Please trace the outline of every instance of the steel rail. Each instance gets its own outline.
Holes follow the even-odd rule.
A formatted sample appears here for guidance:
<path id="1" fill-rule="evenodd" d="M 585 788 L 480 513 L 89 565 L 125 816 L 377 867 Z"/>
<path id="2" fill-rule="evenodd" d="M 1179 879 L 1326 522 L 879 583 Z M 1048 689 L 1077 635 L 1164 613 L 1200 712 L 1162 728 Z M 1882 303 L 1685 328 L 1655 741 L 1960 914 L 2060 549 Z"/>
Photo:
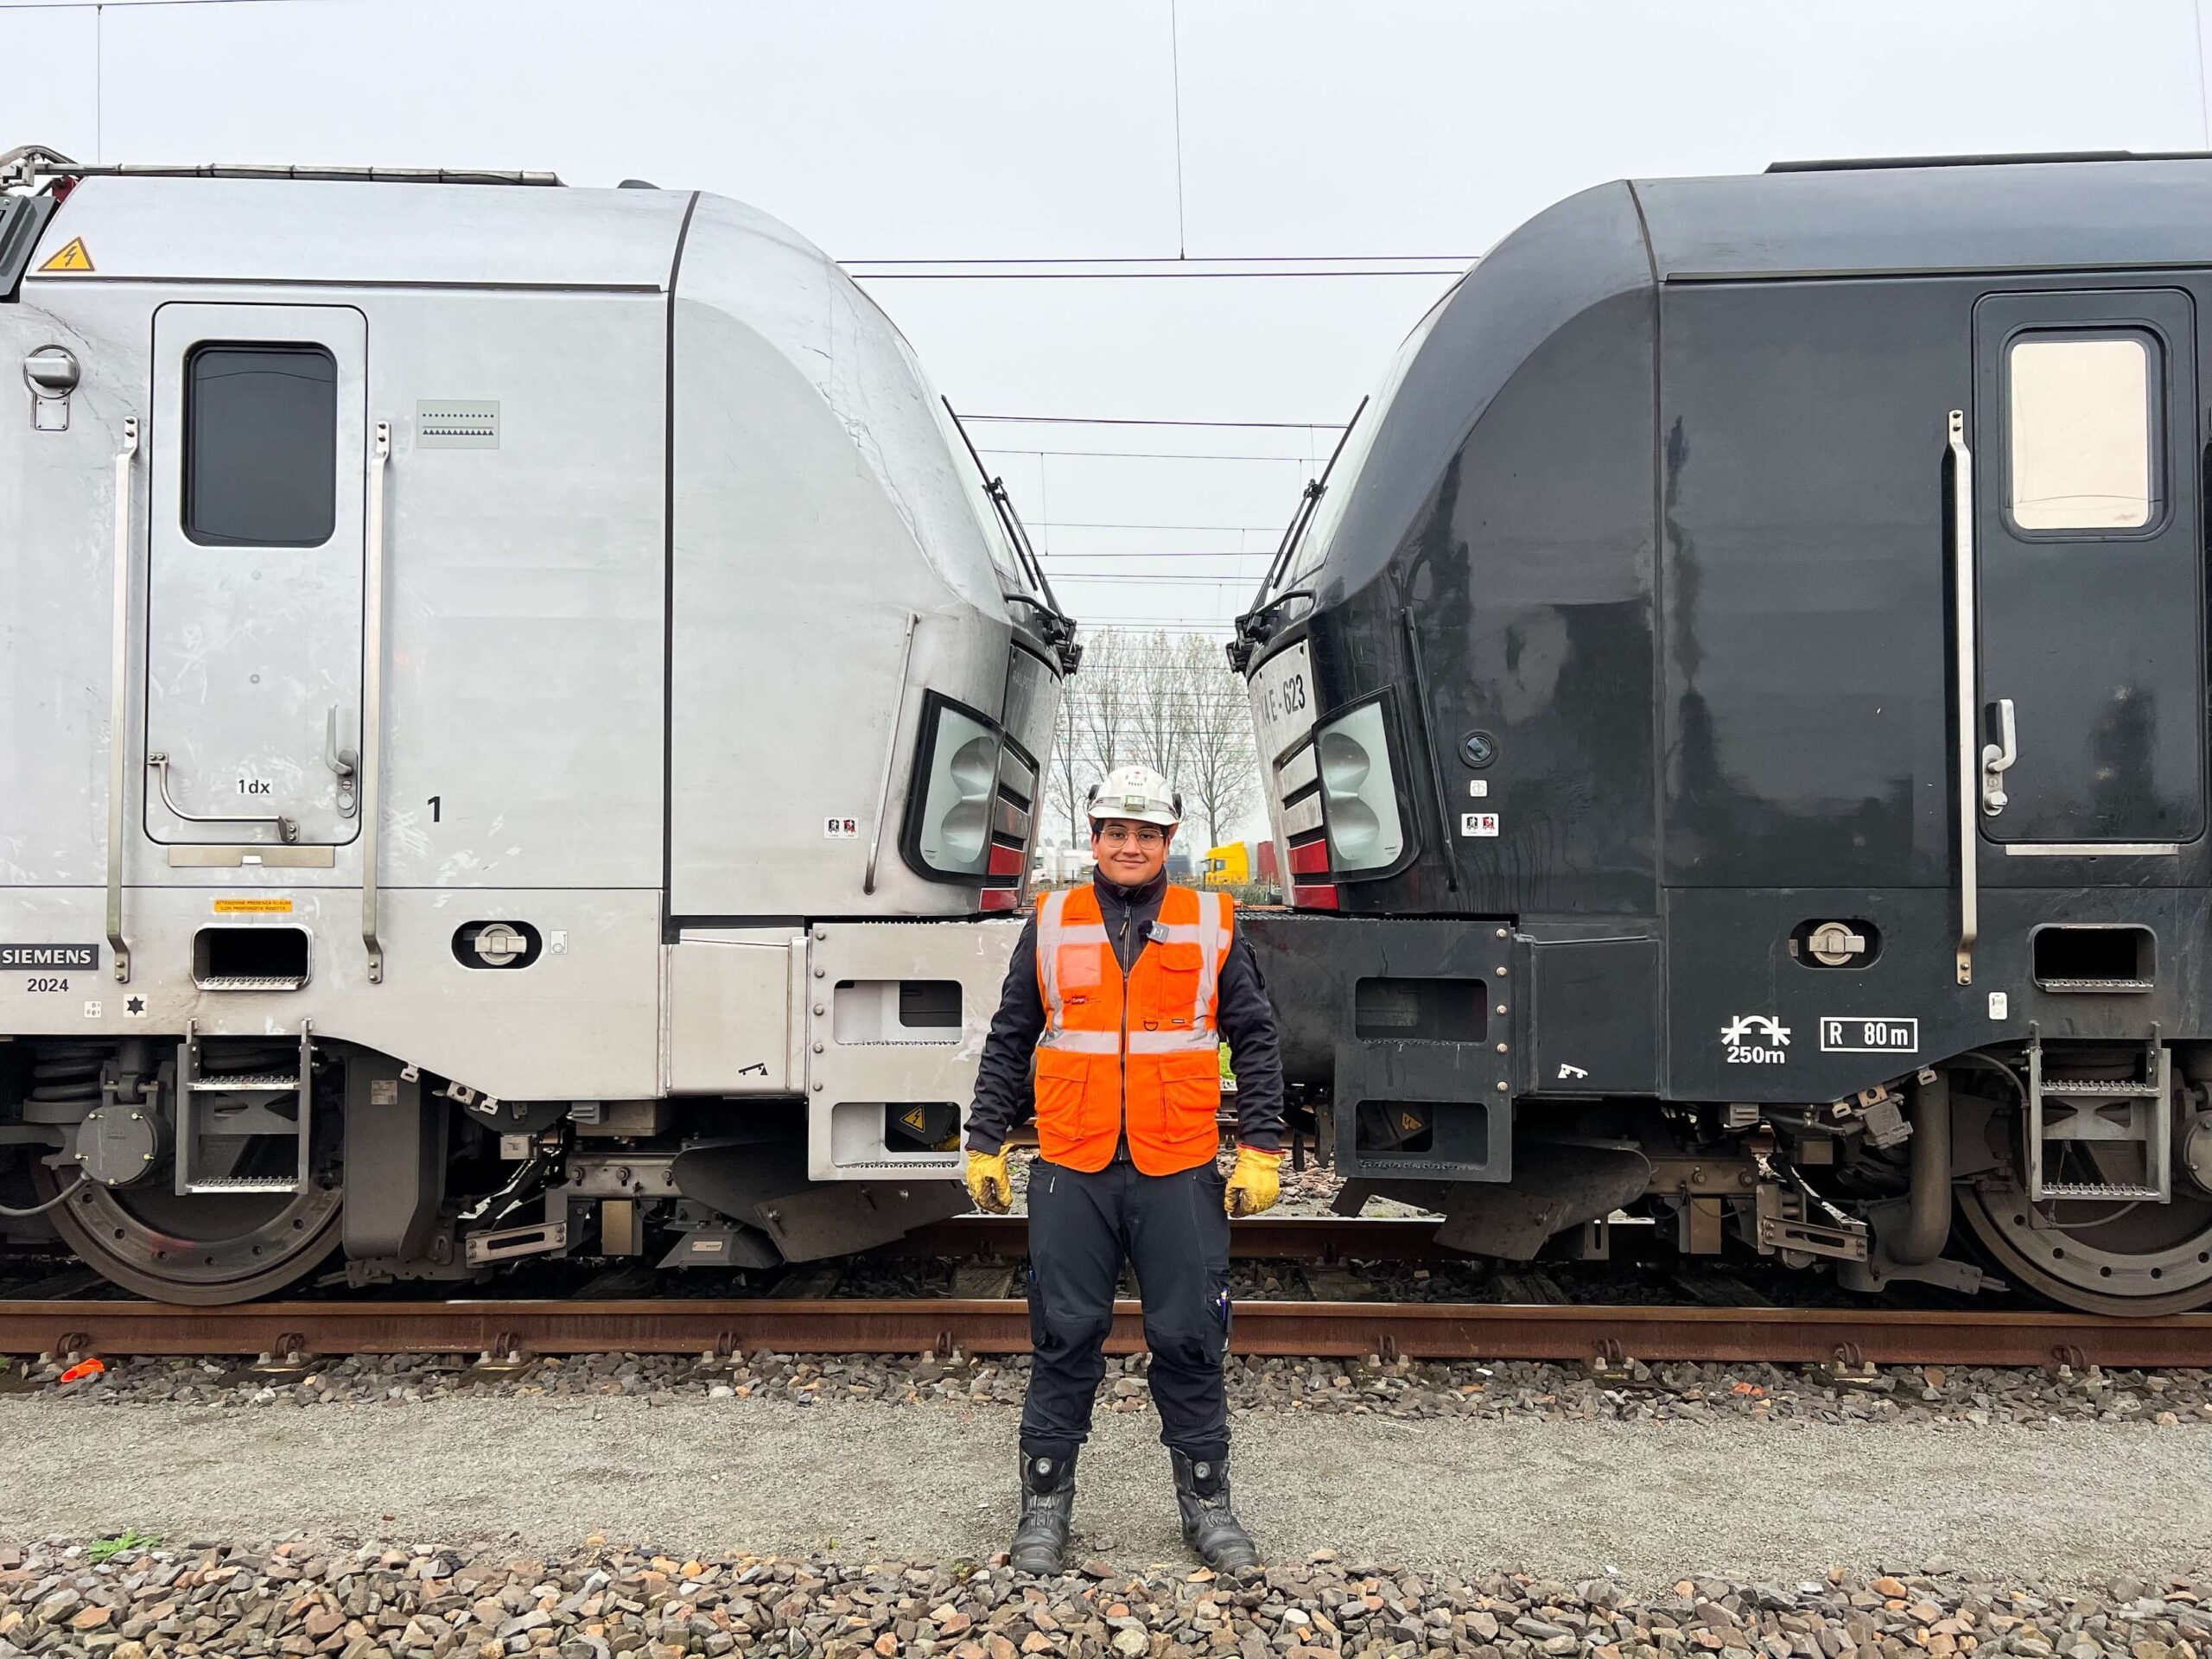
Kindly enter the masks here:
<path id="1" fill-rule="evenodd" d="M 1327 1266 L 1354 1261 L 1405 1262 L 1453 1262 L 1470 1263 L 1475 1259 L 1435 1243 L 1440 1222 L 1434 1219 L 1323 1216 L 1267 1216 L 1237 1220 L 1230 1230 L 1230 1255 L 1235 1261 L 1281 1260 Z M 868 1253 L 879 1258 L 896 1260 L 966 1259 L 977 1256 L 1020 1257 L 1027 1249 L 1027 1224 L 1025 1217 L 968 1215 L 928 1224 Z"/>
<path id="2" fill-rule="evenodd" d="M 130 1300 L 0 1301 L 0 1352 L 126 1355 L 429 1353 L 520 1354 L 812 1352 L 1017 1354 L 1029 1350 L 1029 1311 L 1017 1300 L 666 1300 L 588 1301 L 264 1302 L 209 1309 Z M 2177 1367 L 2212 1366 L 2212 1314 L 2127 1320 L 2078 1314 L 1926 1311 L 1255 1301 L 1236 1309 L 1234 1350 L 1249 1356 L 1456 1360 L 1662 1361 Z M 1144 1347 L 1140 1309 L 1118 1302 L 1108 1351 L 1128 1354 Z"/>

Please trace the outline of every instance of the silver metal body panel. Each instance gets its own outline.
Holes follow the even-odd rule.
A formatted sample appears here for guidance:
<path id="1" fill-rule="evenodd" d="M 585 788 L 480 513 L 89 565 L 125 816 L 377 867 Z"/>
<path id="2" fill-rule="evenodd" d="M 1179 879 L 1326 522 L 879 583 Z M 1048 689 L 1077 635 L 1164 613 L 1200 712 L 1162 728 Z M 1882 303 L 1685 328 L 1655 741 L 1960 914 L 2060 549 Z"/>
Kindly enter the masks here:
<path id="1" fill-rule="evenodd" d="M 831 1116 L 851 1086 L 965 1104 L 981 1032 L 906 1052 L 906 1083 L 809 1052 L 810 965 L 789 925 L 717 929 L 733 917 L 972 917 L 976 888 L 918 878 L 897 850 L 926 690 L 1002 718 L 1013 626 L 1001 594 L 1026 588 L 944 412 L 898 332 L 817 249 L 751 209 L 683 193 L 103 176 L 85 181 L 49 224 L 33 264 L 81 237 L 95 270 L 27 278 L 21 303 L 0 306 L 0 359 L 60 345 L 83 365 L 67 431 L 33 430 L 29 395 L 0 404 L 0 942 L 105 941 L 118 460 L 127 418 L 141 422 L 126 559 L 121 930 L 135 957 L 127 987 L 100 965 L 55 993 L 0 973 L 0 1036 L 292 1033 L 362 1044 L 505 1100 L 642 1098 L 666 1092 L 807 1095 L 824 1179 L 882 1173 L 829 1155 Z M 162 567 L 175 528 L 175 365 L 194 339 L 282 337 L 285 308 L 302 320 L 359 321 L 357 378 L 341 381 L 340 450 L 350 468 L 377 424 L 388 424 L 378 865 L 384 982 L 371 983 L 362 933 L 362 823 L 338 814 L 324 740 L 333 701 L 341 747 L 363 728 L 360 574 L 344 556 L 271 606 L 264 550 L 196 547 L 181 587 Z M 872 976 L 960 981 L 965 1019 L 988 1018 L 1014 925 L 950 920 L 887 931 L 866 956 Z M 192 981 L 193 938 L 202 925 L 302 926 L 312 938 L 308 984 L 291 993 L 202 991 Z M 147 753 L 171 753 L 177 802 L 198 813 L 209 781 L 286 763 L 301 840 L 181 823 L 163 810 Z M 455 930 L 486 919 L 528 923 L 550 943 L 526 968 L 471 969 L 455 957 Z M 271 652 L 232 651 L 223 675 L 283 672 L 245 712 L 193 696 L 216 664 L 204 642 L 276 629 Z M 365 487 L 356 482 L 326 550 L 362 544 Z M 416 429 L 460 410 L 471 423 L 467 448 Z M 693 213 L 675 296 L 668 292 L 687 207 Z M 1027 732 L 1051 725 L 1033 696 L 1019 713 Z M 825 837 L 830 816 L 859 820 L 859 834 Z"/>
<path id="2" fill-rule="evenodd" d="M 254 895 L 291 910 L 250 916 L 215 911 L 226 893 L 182 887 L 130 888 L 126 897 L 136 958 L 131 985 L 119 988 L 101 973 L 0 974 L 0 1033 L 90 1038 L 175 1036 L 193 1020 L 204 1036 L 296 1034 L 302 1019 L 312 1020 L 318 1041 L 354 1041 L 502 1099 L 641 1098 L 659 1092 L 659 895 L 650 890 L 410 889 L 385 894 L 385 982 L 369 986 L 357 932 L 358 903 L 353 893 L 302 887 Z M 308 982 L 296 992 L 199 991 L 191 975 L 194 936 L 208 925 L 298 926 L 311 934 Z M 0 892 L 0 911 L 10 938 L 91 941 L 99 937 L 103 889 L 48 887 Z M 527 971 L 507 972 L 464 968 L 451 949 L 454 931 L 470 919 L 526 917 L 544 933 L 548 948 Z M 32 990 L 33 984 L 66 981 L 66 990 Z"/>
<path id="3" fill-rule="evenodd" d="M 666 950 L 664 1050 L 667 1063 L 666 1091 L 675 1095 L 781 1096 L 800 1093 L 806 1069 L 799 1043 L 804 1022 L 792 1018 L 793 1006 L 805 995 L 806 937 L 802 931 L 772 929 L 686 930 Z"/>
<path id="4" fill-rule="evenodd" d="M 953 1175 L 962 1165 L 959 1151 L 890 1153 L 884 1147 L 884 1116 L 907 1105 L 950 1103 L 963 1115 L 972 1098 L 975 1071 L 1023 922 L 1011 918 L 950 928 L 895 922 L 818 923 L 810 932 L 807 1014 L 809 1114 L 808 1173 L 815 1180 L 867 1179 L 903 1174 Z M 839 1018 L 839 997 L 862 999 L 871 1016 L 881 1005 L 872 987 L 901 980 L 956 981 L 962 989 L 959 1023 L 928 1033 L 932 1040 L 882 1024 Z"/>
<path id="5" fill-rule="evenodd" d="M 897 827 L 906 809 L 905 766 L 894 766 L 874 895 L 863 892 L 887 747 L 913 753 L 923 699 L 911 688 L 897 733 L 907 617 L 918 614 L 908 679 L 1000 717 L 1011 634 L 999 593 L 1016 584 L 995 526 L 986 527 L 978 480 L 906 346 L 879 309 L 816 250 L 740 205 L 703 197 L 690 226 L 677 297 L 675 611 L 672 681 L 671 911 L 682 918 L 792 912 L 957 914 L 975 909 L 971 890 L 920 880 L 896 857 Z M 831 818 L 859 821 L 857 836 L 825 836 Z"/>

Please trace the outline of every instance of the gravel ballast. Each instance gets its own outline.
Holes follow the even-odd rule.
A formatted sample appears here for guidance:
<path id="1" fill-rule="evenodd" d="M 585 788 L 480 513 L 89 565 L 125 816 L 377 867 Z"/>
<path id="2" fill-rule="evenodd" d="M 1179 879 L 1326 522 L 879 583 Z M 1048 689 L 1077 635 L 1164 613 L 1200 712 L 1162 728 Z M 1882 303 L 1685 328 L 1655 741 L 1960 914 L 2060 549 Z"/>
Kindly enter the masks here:
<path id="1" fill-rule="evenodd" d="M 327 1548 L 301 1542 L 125 1550 L 97 1565 L 85 1545 L 61 1541 L 0 1549 L 0 1659 L 27 1653 L 146 1659 L 162 1654 L 474 1656 L 539 1654 L 572 1659 L 755 1653 L 1005 1659 L 1053 1654 L 1154 1659 L 1199 1654 L 1249 1659 L 1319 1659 L 1339 1653 L 1503 1659 L 1902 1659 L 1902 1656 L 2018 1655 L 2029 1659 L 2198 1659 L 2212 1635 L 2194 1582 L 2126 1575 L 2074 1591 L 1925 1574 L 1859 1578 L 1838 1569 L 1804 1580 L 1741 1583 L 1696 1575 L 1641 1597 L 1602 1577 L 1579 1584 L 1510 1573 L 1425 1573 L 1325 1551 L 1300 1563 L 1233 1578 L 1174 1569 L 1127 1570 L 1099 1560 L 1044 1580 L 972 1560 L 702 1555 L 591 1546 L 543 1556 L 425 1544 Z"/>

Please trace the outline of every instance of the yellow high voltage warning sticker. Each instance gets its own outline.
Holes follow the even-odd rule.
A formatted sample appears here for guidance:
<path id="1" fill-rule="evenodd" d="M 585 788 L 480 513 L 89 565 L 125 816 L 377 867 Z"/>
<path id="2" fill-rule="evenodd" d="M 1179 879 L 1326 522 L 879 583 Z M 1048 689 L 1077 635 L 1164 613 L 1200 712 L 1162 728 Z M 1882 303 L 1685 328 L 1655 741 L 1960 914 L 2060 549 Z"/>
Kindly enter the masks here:
<path id="1" fill-rule="evenodd" d="M 37 269 L 41 272 L 92 272 L 96 269 L 81 237 L 73 239 Z"/>
<path id="2" fill-rule="evenodd" d="M 901 1117 L 899 1121 L 906 1128 L 918 1134 L 923 1131 L 926 1119 L 922 1107 L 917 1106 Z"/>
<path id="3" fill-rule="evenodd" d="M 213 900 L 213 908 L 215 914 L 290 914 L 294 908 L 293 900 L 288 898 L 219 898 Z"/>

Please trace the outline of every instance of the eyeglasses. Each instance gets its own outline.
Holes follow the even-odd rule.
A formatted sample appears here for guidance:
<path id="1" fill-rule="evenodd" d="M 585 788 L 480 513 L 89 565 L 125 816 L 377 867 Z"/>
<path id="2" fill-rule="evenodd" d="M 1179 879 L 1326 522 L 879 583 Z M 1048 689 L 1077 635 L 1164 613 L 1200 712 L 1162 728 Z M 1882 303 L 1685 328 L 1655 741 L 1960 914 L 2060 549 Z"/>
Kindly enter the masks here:
<path id="1" fill-rule="evenodd" d="M 1156 849 L 1164 843 L 1166 837 L 1161 829 L 1151 826 L 1138 826 L 1132 830 L 1128 826 L 1109 823 L 1099 830 L 1098 838 L 1104 844 L 1110 846 L 1126 845 L 1132 841 L 1139 847 L 1148 849 Z"/>

